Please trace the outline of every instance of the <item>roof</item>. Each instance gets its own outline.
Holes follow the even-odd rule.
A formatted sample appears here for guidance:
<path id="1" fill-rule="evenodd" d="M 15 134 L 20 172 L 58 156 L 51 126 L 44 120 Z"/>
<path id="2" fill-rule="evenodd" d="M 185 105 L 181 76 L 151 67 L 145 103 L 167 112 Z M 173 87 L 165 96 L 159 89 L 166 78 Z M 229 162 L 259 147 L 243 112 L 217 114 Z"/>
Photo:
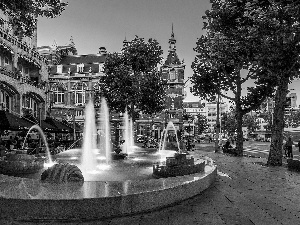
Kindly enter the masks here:
<path id="1" fill-rule="evenodd" d="M 62 57 L 60 64 L 82 64 L 80 63 L 87 64 L 91 64 L 96 62 L 99 63 L 104 63 L 105 61 L 106 55 L 104 54 L 91 54 L 87 55 L 75 55 Z"/>
<path id="2" fill-rule="evenodd" d="M 7 112 L 9 111 L 0 110 L 0 115 L 1 121 L 0 126 L 0 130 L 27 130 L 35 124 L 33 123 L 28 121 L 11 113 Z"/>
<path id="3" fill-rule="evenodd" d="M 99 71 L 99 64 L 84 64 L 84 67 L 82 73 L 87 73 L 91 72 L 94 73 L 98 73 Z M 62 73 L 66 73 L 70 72 L 72 74 L 77 73 L 77 65 L 63 65 L 62 69 Z M 57 65 L 55 65 L 50 68 L 50 74 L 57 74 Z"/>
<path id="4" fill-rule="evenodd" d="M 180 65 L 181 63 L 176 52 L 174 51 L 170 51 L 164 64 L 165 65 L 172 65 L 170 64 L 176 65 Z"/>

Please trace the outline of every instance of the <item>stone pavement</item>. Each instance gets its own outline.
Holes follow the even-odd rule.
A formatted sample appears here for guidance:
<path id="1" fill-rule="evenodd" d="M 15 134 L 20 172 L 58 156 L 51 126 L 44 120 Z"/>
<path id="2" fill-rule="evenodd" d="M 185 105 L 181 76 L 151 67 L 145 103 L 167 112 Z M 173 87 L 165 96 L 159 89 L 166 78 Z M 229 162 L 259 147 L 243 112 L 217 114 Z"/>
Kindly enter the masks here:
<path id="1" fill-rule="evenodd" d="M 192 198 L 171 206 L 151 212 L 131 216 L 109 219 L 102 221 L 93 221 L 77 223 L 78 224 L 132 225 L 182 225 L 180 224 L 189 225 L 199 224 L 212 225 L 232 225 L 236 224 L 241 225 L 277 225 L 282 224 L 295 225 L 300 224 L 300 173 L 288 171 L 286 167 L 278 167 L 272 168 L 266 167 L 261 163 L 266 163 L 266 159 L 262 158 L 238 157 L 234 157 L 211 151 L 207 151 L 207 145 L 206 151 L 196 150 L 191 154 L 207 156 L 213 159 L 218 166 L 218 174 L 217 179 L 212 186 L 199 195 Z"/>
<path id="2" fill-rule="evenodd" d="M 239 157 L 233 157 L 218 153 L 197 150 L 192 154 L 199 155 L 204 155 L 213 159 L 218 166 L 218 176 L 216 182 L 208 189 L 201 194 L 178 204 L 151 212 L 138 215 L 112 219 L 104 221 L 93 221 L 82 224 L 100 224 L 115 225 L 119 224 L 142 225 L 170 225 L 181 224 L 190 225 L 198 224 L 213 225 L 232 225 L 236 224 L 243 225 L 275 225 L 284 224 L 295 225 L 300 224 L 300 173 L 288 171 L 286 167 L 271 168 L 263 166 L 261 163 L 266 163 L 266 159 L 261 158 Z"/>

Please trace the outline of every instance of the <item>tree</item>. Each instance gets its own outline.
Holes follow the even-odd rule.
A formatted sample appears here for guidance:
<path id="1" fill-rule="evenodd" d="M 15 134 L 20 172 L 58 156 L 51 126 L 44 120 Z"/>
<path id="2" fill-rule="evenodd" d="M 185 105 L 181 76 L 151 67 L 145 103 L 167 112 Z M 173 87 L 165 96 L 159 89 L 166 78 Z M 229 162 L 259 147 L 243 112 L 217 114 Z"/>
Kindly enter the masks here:
<path id="1" fill-rule="evenodd" d="M 291 111 L 287 114 L 285 114 L 284 119 L 285 123 L 285 127 L 290 127 L 295 128 L 300 126 L 300 111 L 296 110 L 298 111 L 290 110 Z"/>
<path id="2" fill-rule="evenodd" d="M 257 108 L 268 96 L 272 95 L 275 85 L 273 81 L 269 78 L 267 70 L 259 66 L 256 62 L 256 55 L 260 52 L 254 47 L 257 43 L 256 39 L 252 39 L 251 21 L 245 12 L 246 6 L 245 1 L 232 1 L 212 0 L 212 9 L 206 12 L 206 16 L 202 17 L 207 21 L 202 28 L 206 30 L 206 34 L 199 38 L 194 49 L 197 55 L 192 65 L 193 73 L 191 81 L 193 85 L 191 92 L 203 98 L 210 100 L 214 99 L 216 95 L 218 95 L 233 102 L 235 109 L 235 118 L 237 122 L 237 154 L 241 156 L 243 152 L 243 142 L 242 121 L 243 115 Z M 242 85 L 250 79 L 254 81 L 256 87 L 248 87 L 248 95 L 242 97 Z"/>
<path id="3" fill-rule="evenodd" d="M 129 44 L 124 46 L 121 53 L 108 53 L 104 66 L 104 71 L 106 75 L 99 81 L 100 91 L 98 94 L 106 98 L 110 109 L 119 112 L 125 112 L 126 109 L 134 119 L 137 112 L 141 111 L 147 114 L 151 114 L 159 112 L 164 108 L 165 90 L 166 81 L 162 80 L 161 74 L 157 70 L 157 64 L 161 62 L 163 52 L 158 42 L 154 39 L 150 39 L 146 43 L 143 38 L 136 36 Z"/>
<path id="4" fill-rule="evenodd" d="M 255 132 L 258 128 L 259 130 L 259 125 L 257 120 L 257 116 L 254 116 L 252 115 L 247 114 L 243 116 L 243 127 L 247 127 L 248 132 L 251 133 Z"/>
<path id="5" fill-rule="evenodd" d="M 286 99 L 288 92 L 288 85 L 294 78 L 298 77 L 300 65 L 299 57 L 300 49 L 299 40 L 300 42 L 300 1 L 294 1 L 274 0 L 252 1 L 248 0 L 246 6 L 247 15 L 252 21 L 253 37 L 257 38 L 258 44 L 254 47 L 260 50 L 256 57 L 258 66 L 268 71 L 269 78 L 276 84 L 275 103 L 270 150 L 268 160 L 268 165 L 275 166 L 282 166 L 282 149 L 284 122 L 284 111 Z"/>
<path id="6" fill-rule="evenodd" d="M 209 127 L 206 116 L 202 115 L 203 114 L 198 114 L 197 116 L 197 120 L 196 125 L 198 128 L 198 134 L 201 134 Z"/>
<path id="7" fill-rule="evenodd" d="M 9 18 L 9 22 L 12 26 L 16 35 L 21 35 L 23 34 L 27 36 L 31 36 L 34 32 L 36 28 L 37 24 L 37 16 L 43 16 L 49 18 L 53 18 L 60 15 L 67 5 L 67 3 L 63 3 L 59 0 L 1 0 L 0 4 L 0 8 Z"/>

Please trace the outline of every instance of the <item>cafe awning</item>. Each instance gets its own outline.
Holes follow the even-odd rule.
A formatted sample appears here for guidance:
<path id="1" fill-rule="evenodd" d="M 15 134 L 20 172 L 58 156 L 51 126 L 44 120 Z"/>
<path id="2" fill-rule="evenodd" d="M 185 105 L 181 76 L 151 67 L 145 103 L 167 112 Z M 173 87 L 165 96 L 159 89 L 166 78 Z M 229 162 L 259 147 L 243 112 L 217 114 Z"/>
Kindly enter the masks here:
<path id="1" fill-rule="evenodd" d="M 13 114 L 8 112 L 9 111 L 0 110 L 0 129 L 3 130 L 12 130 L 14 131 L 27 130 L 35 124 L 27 120 L 17 116 Z"/>
<path id="2" fill-rule="evenodd" d="M 69 133 L 73 132 L 73 129 L 66 125 L 64 123 L 57 120 L 53 118 L 48 117 L 43 121 L 45 122 L 56 128 L 55 131 L 55 132 L 60 133 Z"/>

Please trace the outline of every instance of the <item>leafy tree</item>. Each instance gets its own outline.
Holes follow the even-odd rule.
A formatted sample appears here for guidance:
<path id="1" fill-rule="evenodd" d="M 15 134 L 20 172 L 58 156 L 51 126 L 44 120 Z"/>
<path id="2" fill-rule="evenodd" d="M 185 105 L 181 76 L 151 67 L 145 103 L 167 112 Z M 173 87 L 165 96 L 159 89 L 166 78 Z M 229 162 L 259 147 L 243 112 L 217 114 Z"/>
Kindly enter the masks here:
<path id="1" fill-rule="evenodd" d="M 150 39 L 146 43 L 143 38 L 136 36 L 129 44 L 124 46 L 121 53 L 109 53 L 106 58 L 104 69 L 106 76 L 103 77 L 99 83 L 100 91 L 98 94 L 106 98 L 110 109 L 119 112 L 123 112 L 127 109 L 133 119 L 134 119 L 137 112 L 141 111 L 147 114 L 151 114 L 159 112 L 164 108 L 165 90 L 165 81 L 163 81 L 161 75 L 157 70 L 157 64 L 161 62 L 163 52 L 158 42 L 154 39 Z"/>
<path id="2" fill-rule="evenodd" d="M 282 149 L 284 122 L 284 110 L 286 99 L 288 92 L 288 84 L 296 77 L 298 77 L 300 65 L 299 57 L 300 49 L 299 40 L 300 42 L 300 36 L 299 32 L 300 28 L 300 1 L 294 1 L 274 0 L 252 1 L 248 0 L 246 6 L 247 17 L 248 17 L 252 20 L 253 38 L 257 38 L 258 44 L 254 47 L 260 50 L 256 57 L 258 66 L 268 71 L 269 81 L 271 78 L 276 85 L 275 103 L 270 151 L 268 159 L 268 165 L 277 166 L 282 165 Z"/>
<path id="3" fill-rule="evenodd" d="M 31 36 L 35 30 L 37 25 L 37 16 L 43 16 L 49 18 L 53 18 L 61 14 L 67 5 L 67 3 L 63 3 L 59 0 L 0 0 L 0 8 L 5 14 L 9 16 L 9 21 L 13 28 L 16 35 L 23 34 L 27 36 Z"/>
<path id="4" fill-rule="evenodd" d="M 198 134 L 202 134 L 209 126 L 206 116 L 202 115 L 203 114 L 198 114 L 197 116 L 197 120 L 196 125 L 198 128 Z"/>
<path id="5" fill-rule="evenodd" d="M 258 121 L 257 120 L 257 116 L 254 116 L 247 114 L 243 116 L 243 127 L 247 127 L 248 132 L 251 133 L 255 132 L 258 128 L 259 129 Z"/>
<path id="6" fill-rule="evenodd" d="M 295 128 L 300 126 L 300 111 L 295 111 L 291 110 L 290 113 L 286 114 L 285 113 L 284 119 L 285 123 L 285 127 L 291 127 Z"/>
<path id="7" fill-rule="evenodd" d="M 252 39 L 251 21 L 245 12 L 245 1 L 232 1 L 212 0 L 212 9 L 206 12 L 206 16 L 203 17 L 206 21 L 203 28 L 207 33 L 199 38 L 194 49 L 197 55 L 192 65 L 194 73 L 191 80 L 193 86 L 190 91 L 203 98 L 210 100 L 214 99 L 216 95 L 218 95 L 233 102 L 235 106 L 235 113 L 237 137 L 237 154 L 242 156 L 243 146 L 242 119 L 245 114 L 258 107 L 264 101 L 266 97 L 272 95 L 275 86 L 271 79 L 269 79 L 267 70 L 259 66 L 256 62 L 256 55 L 260 52 L 254 47 L 257 43 L 256 39 Z M 242 85 L 250 79 L 254 81 L 256 87 L 248 87 L 248 96 L 242 96 Z M 242 72 L 246 73 L 245 76 Z"/>
<path id="8" fill-rule="evenodd" d="M 265 123 L 267 123 L 264 127 L 265 130 L 266 128 L 266 131 L 270 131 L 271 133 L 272 127 L 272 122 L 273 124 L 272 119 L 273 117 L 272 112 L 264 112 L 266 113 L 262 113 L 258 116 L 264 119 Z"/>

